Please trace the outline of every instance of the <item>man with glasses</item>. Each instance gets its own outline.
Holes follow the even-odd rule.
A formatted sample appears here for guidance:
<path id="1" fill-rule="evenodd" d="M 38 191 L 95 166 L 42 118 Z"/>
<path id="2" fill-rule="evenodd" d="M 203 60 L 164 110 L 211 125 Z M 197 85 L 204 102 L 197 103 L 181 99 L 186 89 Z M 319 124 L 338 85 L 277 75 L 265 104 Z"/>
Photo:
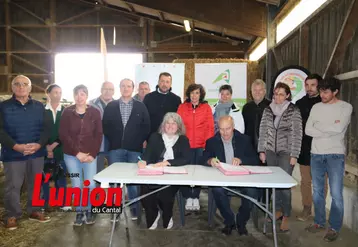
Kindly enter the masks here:
<path id="1" fill-rule="evenodd" d="M 90 105 L 96 108 L 100 111 L 103 120 L 103 116 L 104 110 L 109 102 L 113 101 L 114 89 L 114 84 L 111 82 L 105 81 L 107 82 L 103 82 L 101 89 L 101 95 L 97 98 L 94 99 L 89 102 Z M 107 138 L 103 135 L 102 143 L 101 145 L 100 152 L 97 157 L 97 172 L 103 171 L 104 167 L 105 158 L 109 161 L 108 152 L 108 142 Z"/>
<path id="2" fill-rule="evenodd" d="M 14 78 L 12 82 L 13 97 L 1 103 L 0 108 L 0 139 L 2 147 L 1 154 L 1 158 L 4 164 L 5 184 L 4 204 L 5 210 L 5 227 L 10 230 L 16 229 L 18 225 L 17 221 L 22 215 L 20 200 L 20 192 L 25 176 L 28 184 L 27 189 L 28 200 L 27 203 L 27 211 L 30 220 L 42 222 L 47 222 L 51 220 L 41 212 L 41 208 L 36 208 L 32 206 L 32 199 L 35 175 L 42 173 L 44 166 L 44 157 L 46 154 L 46 145 L 50 136 L 51 130 L 52 120 L 46 112 L 42 103 L 31 98 L 30 94 L 31 90 L 31 82 L 29 78 L 20 74 Z"/>

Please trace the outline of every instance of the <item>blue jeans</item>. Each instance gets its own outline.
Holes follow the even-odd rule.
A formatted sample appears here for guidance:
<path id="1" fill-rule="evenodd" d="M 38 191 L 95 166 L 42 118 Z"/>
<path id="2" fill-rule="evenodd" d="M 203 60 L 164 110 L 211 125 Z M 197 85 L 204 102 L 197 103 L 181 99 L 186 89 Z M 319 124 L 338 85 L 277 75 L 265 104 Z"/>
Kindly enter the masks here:
<path id="1" fill-rule="evenodd" d="M 82 189 L 84 180 L 89 180 L 91 184 L 87 187 L 91 190 L 89 192 L 90 194 L 95 187 L 96 187 L 96 183 L 93 179 L 97 172 L 97 158 L 95 158 L 92 162 L 88 163 L 82 163 L 74 156 L 64 154 L 64 160 L 66 164 L 67 168 L 67 171 L 71 174 L 79 174 L 79 177 L 71 177 L 71 181 L 72 187 L 73 188 L 77 187 Z M 88 203 L 87 207 L 85 207 L 81 206 L 82 203 L 79 204 L 81 205 L 76 207 L 76 212 L 86 211 L 84 210 L 90 211 L 91 207 L 90 200 L 90 196 L 88 196 Z M 82 201 L 82 197 L 80 201 L 81 202 Z"/>
<path id="2" fill-rule="evenodd" d="M 180 189 L 181 192 L 184 198 L 194 198 L 199 199 L 199 196 L 201 191 L 201 187 L 199 186 L 192 187 L 188 186 L 182 186 Z M 191 148 L 191 160 L 190 164 L 194 164 L 198 165 L 201 163 L 201 159 L 203 154 L 203 148 Z"/>
<path id="3" fill-rule="evenodd" d="M 224 224 L 228 226 L 233 226 L 235 223 L 235 215 L 231 209 L 230 204 L 230 195 L 227 194 L 231 192 L 229 192 L 223 188 L 219 187 L 213 187 L 212 190 L 213 195 L 216 205 L 220 212 L 220 213 L 224 219 Z M 241 228 L 245 227 L 247 222 L 250 218 L 250 214 L 254 204 L 250 201 L 244 198 L 241 198 L 241 205 L 236 216 L 236 224 Z M 236 188 L 237 191 L 243 194 L 253 198 L 257 200 L 258 196 L 258 190 L 255 188 L 246 188 L 242 187 L 240 188 Z"/>
<path id="4" fill-rule="evenodd" d="M 109 151 L 109 163 L 112 164 L 116 162 L 133 163 L 137 163 L 138 159 L 138 158 L 141 154 L 140 152 L 136 152 L 130 151 L 123 149 L 116 149 L 118 150 L 113 150 Z M 136 198 L 139 197 L 139 186 L 137 185 L 128 185 L 127 188 L 128 195 L 128 199 L 131 200 Z M 131 207 L 131 211 L 132 217 L 137 217 L 138 213 L 138 203 L 135 203 L 130 206 Z"/>
<path id="5" fill-rule="evenodd" d="M 43 192 L 43 198 L 45 201 L 45 207 L 48 207 L 49 197 L 49 182 L 45 183 L 44 182 L 42 186 Z M 55 188 L 57 189 L 56 198 L 58 195 L 58 189 L 60 188 L 64 188 L 68 187 L 67 186 L 66 176 L 64 176 L 55 181 Z M 67 173 L 66 165 L 64 161 L 61 161 L 59 164 L 62 168 L 65 174 Z M 64 191 L 64 202 L 62 203 L 65 203 L 66 197 L 66 189 Z"/>
<path id="6" fill-rule="evenodd" d="M 325 174 L 327 173 L 329 181 L 330 191 L 332 200 L 329 218 L 329 223 L 332 229 L 339 232 L 342 226 L 343 220 L 344 209 L 343 192 L 343 180 L 345 169 L 345 155 L 341 154 L 329 154 L 321 155 L 311 154 L 311 169 L 313 189 L 313 198 L 315 214 L 314 221 L 316 225 L 325 226 L 326 222 L 325 197 Z"/>

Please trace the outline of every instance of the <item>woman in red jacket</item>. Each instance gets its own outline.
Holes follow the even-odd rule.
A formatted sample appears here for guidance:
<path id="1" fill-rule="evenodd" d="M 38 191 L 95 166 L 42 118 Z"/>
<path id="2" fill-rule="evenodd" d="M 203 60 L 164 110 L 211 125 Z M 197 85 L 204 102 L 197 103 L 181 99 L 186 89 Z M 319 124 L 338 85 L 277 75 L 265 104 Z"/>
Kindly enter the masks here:
<path id="1" fill-rule="evenodd" d="M 180 115 L 184 123 L 186 130 L 186 135 L 189 139 L 191 151 L 191 164 L 200 164 L 200 160 L 207 139 L 211 138 L 214 134 L 214 121 L 211 108 L 208 103 L 204 100 L 206 93 L 202 85 L 198 84 L 192 84 L 187 87 L 186 94 L 187 100 L 179 106 L 177 113 Z M 199 198 L 201 187 L 182 187 L 181 191 L 186 201 L 186 210 L 200 210 Z"/>

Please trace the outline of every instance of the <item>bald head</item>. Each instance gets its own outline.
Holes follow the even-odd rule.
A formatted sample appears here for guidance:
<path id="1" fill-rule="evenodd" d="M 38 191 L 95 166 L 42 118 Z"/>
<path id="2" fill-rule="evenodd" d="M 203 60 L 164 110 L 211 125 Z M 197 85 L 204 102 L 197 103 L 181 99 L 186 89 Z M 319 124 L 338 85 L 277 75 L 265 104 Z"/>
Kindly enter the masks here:
<path id="1" fill-rule="evenodd" d="M 219 129 L 221 137 L 226 141 L 228 141 L 232 138 L 234 130 L 234 121 L 232 117 L 230 116 L 224 116 L 219 119 L 218 124 Z"/>

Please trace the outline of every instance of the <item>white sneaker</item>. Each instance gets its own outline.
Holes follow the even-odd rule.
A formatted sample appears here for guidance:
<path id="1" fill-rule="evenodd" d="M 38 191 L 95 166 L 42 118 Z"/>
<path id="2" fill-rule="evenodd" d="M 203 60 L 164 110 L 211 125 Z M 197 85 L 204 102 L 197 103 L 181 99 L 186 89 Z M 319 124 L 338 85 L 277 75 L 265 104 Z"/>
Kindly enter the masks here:
<path id="1" fill-rule="evenodd" d="M 137 217 L 131 217 L 132 222 L 133 221 L 135 221 L 139 218 Z"/>
<path id="2" fill-rule="evenodd" d="M 160 212 L 158 212 L 157 218 L 155 220 L 152 225 L 149 229 L 150 230 L 155 230 L 157 228 L 159 219 L 160 219 Z"/>
<path id="3" fill-rule="evenodd" d="M 188 210 L 193 210 L 193 199 L 192 198 L 188 198 L 186 201 L 185 209 Z"/>
<path id="4" fill-rule="evenodd" d="M 198 198 L 194 198 L 196 199 L 193 199 L 193 208 L 192 206 L 193 210 L 199 211 L 200 209 L 199 199 Z"/>
<path id="5" fill-rule="evenodd" d="M 72 207 L 68 206 L 63 206 L 65 207 L 61 207 L 60 210 L 67 212 L 68 211 L 72 211 Z"/>
<path id="6" fill-rule="evenodd" d="M 168 229 L 168 230 L 172 228 L 173 226 L 173 218 L 171 218 L 166 229 Z"/>

